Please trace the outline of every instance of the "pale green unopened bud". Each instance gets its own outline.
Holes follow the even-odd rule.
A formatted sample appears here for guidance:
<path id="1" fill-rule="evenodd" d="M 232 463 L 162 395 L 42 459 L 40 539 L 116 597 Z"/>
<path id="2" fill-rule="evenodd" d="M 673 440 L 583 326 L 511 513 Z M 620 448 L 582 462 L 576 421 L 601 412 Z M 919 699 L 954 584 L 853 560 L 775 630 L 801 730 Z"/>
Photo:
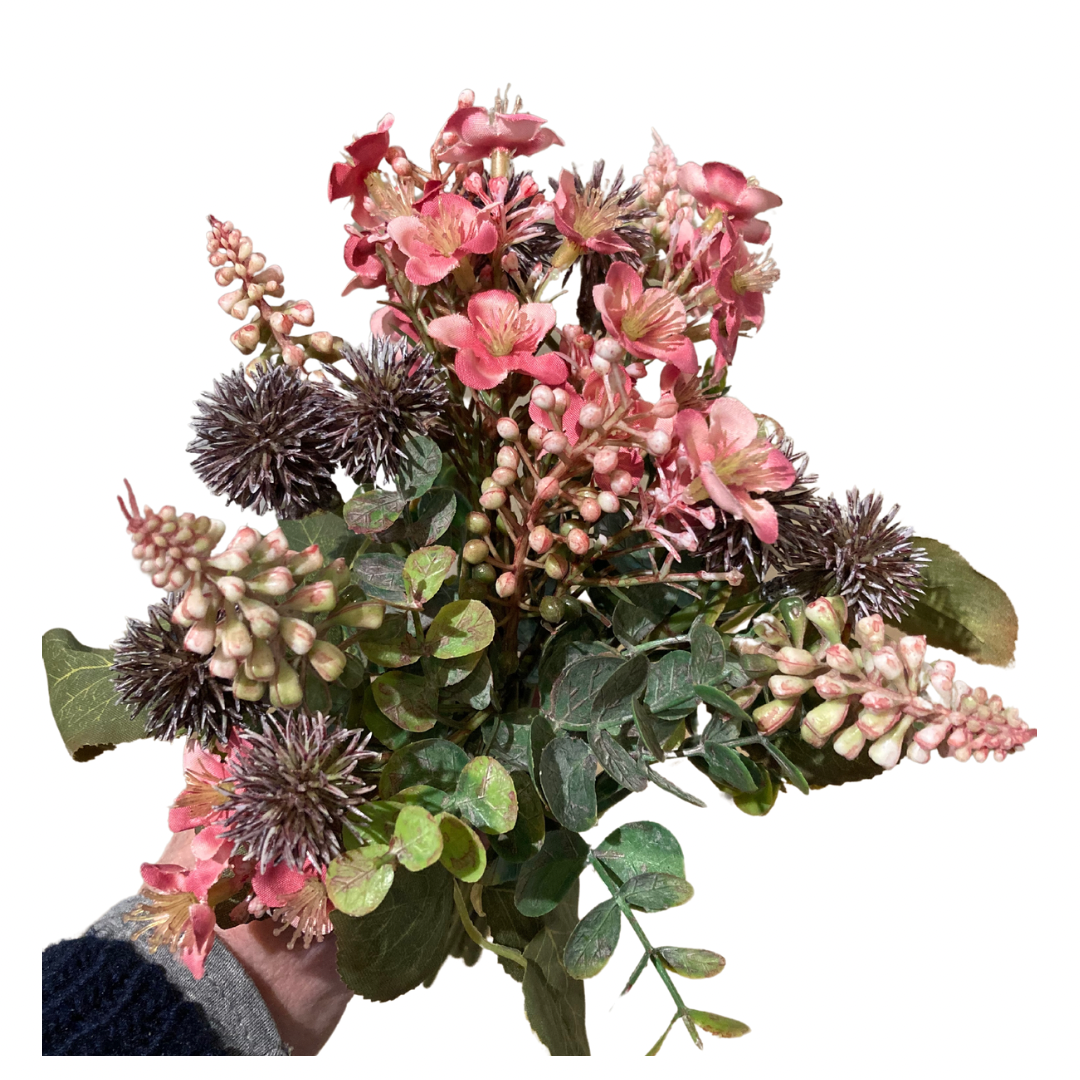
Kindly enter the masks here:
<path id="1" fill-rule="evenodd" d="M 796 676 L 779 674 L 771 676 L 768 681 L 770 692 L 777 698 L 793 698 L 801 696 L 813 687 L 813 681 Z"/>
<path id="2" fill-rule="evenodd" d="M 775 659 L 781 673 L 788 675 L 804 676 L 816 670 L 821 666 L 810 652 L 790 646 L 786 646 L 778 650 Z"/>
<path id="3" fill-rule="evenodd" d="M 295 588 L 295 581 L 289 571 L 284 567 L 272 567 L 261 571 L 247 580 L 249 590 L 272 596 L 282 596 Z"/>
<path id="4" fill-rule="evenodd" d="M 235 603 L 246 594 L 246 584 L 242 578 L 234 576 L 222 576 L 215 583 L 225 600 L 231 603 Z"/>
<path id="5" fill-rule="evenodd" d="M 807 619 L 805 605 L 801 597 L 787 597 L 779 601 L 777 607 L 788 631 L 793 645 L 798 649 L 803 647 L 807 625 Z"/>
<path id="6" fill-rule="evenodd" d="M 385 612 L 385 608 L 383 604 L 376 602 L 361 602 L 345 608 L 335 616 L 334 621 L 342 625 L 359 629 L 378 629 L 383 623 Z"/>
<path id="7" fill-rule="evenodd" d="M 840 642 L 846 619 L 846 608 L 841 597 L 827 598 L 823 597 L 815 600 L 806 606 L 806 616 L 829 642 L 834 645 Z M 841 615 L 833 601 L 838 599 L 845 610 L 845 615 Z"/>
<path id="8" fill-rule="evenodd" d="M 865 745 L 866 737 L 858 727 L 853 725 L 841 731 L 834 741 L 833 746 L 834 750 L 849 760 L 854 760 L 859 754 Z"/>
<path id="9" fill-rule="evenodd" d="M 252 701 L 258 701 L 263 697 L 265 690 L 265 684 L 247 677 L 243 671 L 238 671 L 232 683 L 232 691 L 235 697 L 241 700 Z"/>
<path id="10" fill-rule="evenodd" d="M 790 646 L 791 642 L 785 627 L 777 617 L 771 614 L 765 614 L 754 620 L 753 633 L 765 644 L 775 647 Z"/>
<path id="11" fill-rule="evenodd" d="M 857 722 L 858 728 L 871 739 L 875 739 L 887 732 L 895 725 L 900 715 L 900 710 L 894 709 L 879 712 L 864 708 L 860 713 Z"/>
<path id="12" fill-rule="evenodd" d="M 546 557 L 544 564 L 544 572 L 550 578 L 557 580 L 561 580 L 566 574 L 569 568 L 567 560 L 563 555 L 551 553 Z"/>
<path id="13" fill-rule="evenodd" d="M 255 681 L 266 682 L 272 679 L 276 673 L 278 663 L 277 659 L 269 645 L 264 641 L 256 640 L 253 645 L 252 654 L 245 660 L 244 669 L 245 676 Z"/>
<path id="14" fill-rule="evenodd" d="M 832 700 L 824 702 L 808 712 L 804 717 L 803 725 L 809 728 L 819 738 L 826 739 L 842 726 L 849 708 L 848 700 Z"/>
<path id="15" fill-rule="evenodd" d="M 339 678 L 345 668 L 347 661 L 345 654 L 333 644 L 324 640 L 315 641 L 308 655 L 311 666 L 324 681 L 331 682 Z"/>
<path id="16" fill-rule="evenodd" d="M 270 703 L 277 708 L 292 708 L 300 704 L 303 700 L 303 692 L 297 672 L 288 662 L 282 661 L 279 665 L 277 673 L 270 685 Z"/>
<path id="17" fill-rule="evenodd" d="M 796 704 L 781 699 L 772 701 L 764 704 L 755 709 L 752 714 L 759 731 L 767 736 L 778 730 L 794 715 Z"/>
<path id="18" fill-rule="evenodd" d="M 286 645 L 296 654 L 303 655 L 309 652 L 316 640 L 316 631 L 312 625 L 303 620 L 286 617 L 280 620 L 279 632 Z"/>
<path id="19" fill-rule="evenodd" d="M 238 550 L 226 550 L 220 554 L 205 560 L 205 565 L 211 568 L 224 571 L 231 574 L 243 569 L 249 565 L 251 560 L 245 552 Z"/>
<path id="20" fill-rule="evenodd" d="M 286 564 L 291 572 L 298 578 L 322 568 L 324 560 L 318 545 L 313 544 L 289 558 Z"/>
<path id="21" fill-rule="evenodd" d="M 904 736 L 915 719 L 910 716 L 905 716 L 903 720 L 894 727 L 886 734 L 877 739 L 871 746 L 869 750 L 869 756 L 875 763 L 885 769 L 891 769 L 899 762 L 903 747 Z"/>
<path id="22" fill-rule="evenodd" d="M 276 609 L 267 604 L 244 595 L 239 600 L 239 607 L 245 618 L 253 635 L 257 638 L 268 639 L 277 635 L 280 617 Z"/>
<path id="23" fill-rule="evenodd" d="M 298 589 L 288 598 L 287 605 L 291 610 L 298 610 L 306 613 L 331 611 L 337 604 L 337 591 L 332 581 L 323 580 L 310 583 Z"/>
<path id="24" fill-rule="evenodd" d="M 221 636 L 220 647 L 225 656 L 237 660 L 243 659 L 251 653 L 253 645 L 251 633 L 243 620 L 235 615 L 229 615 L 225 620 L 221 630 Z"/>
<path id="25" fill-rule="evenodd" d="M 251 550 L 250 554 L 252 562 L 263 565 L 285 557 L 289 549 L 288 541 L 283 532 L 280 528 L 276 528 L 262 538 Z"/>

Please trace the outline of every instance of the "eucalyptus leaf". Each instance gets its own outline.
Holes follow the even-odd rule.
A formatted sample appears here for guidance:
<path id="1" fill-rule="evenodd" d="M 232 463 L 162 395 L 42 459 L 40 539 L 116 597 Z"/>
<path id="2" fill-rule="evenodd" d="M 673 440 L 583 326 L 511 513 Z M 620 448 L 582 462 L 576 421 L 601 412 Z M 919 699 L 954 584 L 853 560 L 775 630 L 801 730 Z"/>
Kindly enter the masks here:
<path id="1" fill-rule="evenodd" d="M 630 822 L 614 830 L 592 852 L 619 885 L 643 874 L 658 873 L 684 877 L 685 873 L 684 856 L 678 840 L 665 826 L 649 821 Z"/>
<path id="2" fill-rule="evenodd" d="M 785 777 L 804 794 L 809 794 L 809 785 L 804 775 L 793 762 L 768 739 L 764 739 L 763 744 L 768 753 L 778 762 Z"/>
<path id="3" fill-rule="evenodd" d="M 395 670 L 377 676 L 372 683 L 372 691 L 376 705 L 393 723 L 405 730 L 413 732 L 423 732 L 431 729 L 440 718 L 433 707 L 435 697 L 427 680 L 420 676 Z"/>
<path id="4" fill-rule="evenodd" d="M 443 465 L 442 453 L 437 444 L 425 435 L 415 435 L 405 444 L 405 456 L 398 468 L 398 487 L 405 500 L 417 499 L 424 494 L 432 487 L 439 475 Z"/>
<path id="5" fill-rule="evenodd" d="M 386 616 L 381 628 L 363 631 L 357 634 L 357 645 L 368 660 L 382 667 L 394 669 L 409 666 L 421 657 L 421 648 L 418 642 L 407 632 L 405 616 L 401 615 Z"/>
<path id="6" fill-rule="evenodd" d="M 658 725 L 662 723 L 641 699 L 636 699 L 633 703 L 633 709 L 634 721 L 642 744 L 655 760 L 661 762 L 666 758 Z"/>
<path id="7" fill-rule="evenodd" d="M 351 568 L 351 576 L 354 583 L 361 588 L 369 599 L 378 599 L 404 603 L 406 599 L 405 595 L 404 576 L 405 558 L 391 553 L 377 552 L 360 555 L 354 561 Z"/>
<path id="8" fill-rule="evenodd" d="M 595 786 L 597 761 L 586 741 L 561 733 L 544 748 L 540 763 L 540 788 L 553 815 L 566 828 L 579 833 L 589 828 L 597 821 L 597 803 Z"/>
<path id="9" fill-rule="evenodd" d="M 492 757 L 481 756 L 473 759 L 461 772 L 454 795 L 455 809 L 470 823 L 486 832 L 493 834 L 507 833 L 513 828 L 517 819 L 518 807 L 517 795 L 510 775 L 504 767 Z"/>
<path id="10" fill-rule="evenodd" d="M 690 1009 L 687 1014 L 694 1023 L 707 1032 L 716 1036 L 725 1038 L 738 1037 L 749 1033 L 750 1029 L 747 1025 L 741 1022 L 709 1012 Z"/>
<path id="11" fill-rule="evenodd" d="M 690 678 L 691 654 L 684 650 L 675 650 L 667 653 L 658 661 L 651 665 L 645 700 L 646 705 L 662 720 L 674 720 L 682 718 L 697 709 L 698 700 Z"/>
<path id="12" fill-rule="evenodd" d="M 42 656 L 47 675 L 50 706 L 67 751 L 77 761 L 87 761 L 120 743 L 137 740 L 146 736 L 142 719 L 133 717 L 128 708 L 118 703 L 110 666 L 113 660 L 113 650 L 84 646 L 69 630 L 58 628 L 47 631 L 42 638 Z"/>
<path id="13" fill-rule="evenodd" d="M 589 852 L 589 845 L 577 834 L 566 830 L 555 830 L 547 833 L 539 853 L 522 865 L 515 887 L 515 905 L 520 914 L 531 917 L 540 917 L 555 909 L 575 884 L 586 863 Z"/>
<path id="14" fill-rule="evenodd" d="M 486 867 L 486 852 L 480 839 L 470 826 L 458 818 L 447 813 L 440 813 L 435 819 L 442 835 L 443 843 L 440 855 L 440 862 L 454 876 L 467 883 L 477 882 L 482 876 Z"/>
<path id="15" fill-rule="evenodd" d="M 711 978 L 719 974 L 724 968 L 726 961 L 722 956 L 709 950 L 666 946 L 655 949 L 655 954 L 667 969 L 686 978 L 695 979 Z"/>
<path id="16" fill-rule="evenodd" d="M 380 532 L 392 525 L 399 517 L 406 504 L 406 500 L 396 491 L 386 491 L 378 489 L 358 489 L 351 499 L 344 506 L 344 520 L 349 529 L 356 533 L 370 536 Z"/>
<path id="17" fill-rule="evenodd" d="M 327 868 L 326 879 L 327 894 L 335 907 L 345 915 L 357 917 L 368 915 L 379 907 L 392 886 L 394 878 L 394 864 L 385 860 L 389 850 L 386 844 L 373 843 L 346 852 L 332 861 Z"/>
<path id="18" fill-rule="evenodd" d="M 699 798 L 684 790 L 668 778 L 649 766 L 647 770 L 649 778 L 660 789 L 692 805 L 704 808 L 707 804 Z"/>
<path id="19" fill-rule="evenodd" d="M 570 664 L 554 683 L 546 711 L 554 726 L 571 731 L 586 731 L 592 725 L 594 718 L 594 703 L 601 688 L 625 663 L 623 658 L 612 652 L 585 657 Z M 617 726 L 629 719 L 632 714 L 630 701 L 626 701 L 607 710 L 600 722 Z"/>
<path id="20" fill-rule="evenodd" d="M 491 612 L 482 602 L 475 600 L 458 600 L 445 605 L 438 611 L 426 633 L 426 646 L 436 658 L 444 659 L 464 656 L 486 648 L 494 638 L 495 623 Z"/>
<path id="21" fill-rule="evenodd" d="M 636 697 L 644 690 L 649 677 L 649 661 L 645 654 L 639 653 L 626 660 L 609 675 L 598 691 L 593 702 L 593 717 L 603 718 L 605 713 L 619 705 L 624 705 L 619 716 L 624 716 L 627 710 L 624 703 Z"/>
<path id="22" fill-rule="evenodd" d="M 694 891 L 691 885 L 680 875 L 661 872 L 648 872 L 631 877 L 620 889 L 620 897 L 634 907 L 647 912 L 655 912 L 682 905 L 691 899 Z"/>
<path id="23" fill-rule="evenodd" d="M 609 899 L 602 902 L 585 915 L 571 934 L 563 954 L 563 965 L 567 973 L 574 979 L 585 979 L 595 976 L 604 968 L 617 947 L 620 935 L 622 917 L 616 899 Z"/>
<path id="24" fill-rule="evenodd" d="M 601 767 L 619 784 L 628 790 L 637 792 L 644 791 L 648 785 L 648 777 L 644 766 L 616 741 L 608 731 L 598 727 L 590 736 L 590 745 Z"/>
<path id="25" fill-rule="evenodd" d="M 747 767 L 744 758 L 734 748 L 711 742 L 703 742 L 702 746 L 704 759 L 707 763 L 710 777 L 715 781 L 729 786 L 740 792 L 750 792 L 756 789 L 757 784 Z"/>
<path id="26" fill-rule="evenodd" d="M 733 718 L 743 723 L 750 725 L 756 730 L 756 726 L 752 718 L 725 692 L 713 686 L 702 684 L 695 684 L 694 689 L 702 701 L 716 709 L 723 716 Z"/>
<path id="27" fill-rule="evenodd" d="M 725 650 L 721 636 L 699 616 L 692 625 L 689 632 L 691 657 L 690 668 L 691 681 L 696 684 L 713 685 L 721 681 L 725 658 Z"/>
<path id="28" fill-rule="evenodd" d="M 412 602 L 422 604 L 433 598 L 443 583 L 454 571 L 458 557 L 457 552 L 446 546 L 435 545 L 415 550 L 406 558 L 403 569 L 403 576 L 406 594 Z"/>

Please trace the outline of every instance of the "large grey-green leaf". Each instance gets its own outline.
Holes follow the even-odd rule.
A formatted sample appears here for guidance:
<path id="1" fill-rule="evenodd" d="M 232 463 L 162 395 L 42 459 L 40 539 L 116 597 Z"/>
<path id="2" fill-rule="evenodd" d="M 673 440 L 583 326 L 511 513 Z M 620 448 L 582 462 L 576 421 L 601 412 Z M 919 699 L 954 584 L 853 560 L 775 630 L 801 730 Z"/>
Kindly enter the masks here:
<path id="1" fill-rule="evenodd" d="M 620 884 L 640 875 L 650 873 L 661 873 L 685 877 L 685 867 L 682 849 L 677 839 L 666 827 L 652 821 L 637 821 L 621 826 L 608 835 L 593 853 Z"/>
<path id="2" fill-rule="evenodd" d="M 520 913 L 529 917 L 541 917 L 554 910 L 575 885 L 588 857 L 589 846 L 579 835 L 565 830 L 547 832 L 541 851 L 522 866 L 515 887 L 515 905 Z"/>
<path id="3" fill-rule="evenodd" d="M 586 979 L 598 974 L 606 965 L 618 944 L 621 927 L 621 912 L 615 899 L 609 899 L 602 902 L 585 915 L 571 934 L 563 955 L 563 963 L 567 973 L 574 979 Z"/>
<path id="4" fill-rule="evenodd" d="M 597 802 L 595 785 L 597 760 L 586 742 L 568 735 L 559 735 L 543 749 L 540 765 L 540 788 L 555 818 L 566 828 L 580 833 L 595 824 L 597 817 Z"/>
<path id="5" fill-rule="evenodd" d="M 357 535 L 348 528 L 342 516 L 333 512 L 320 510 L 299 519 L 291 520 L 279 520 L 278 524 L 285 536 L 291 549 L 300 551 L 313 544 L 318 545 L 325 561 L 329 562 L 340 557 L 349 562 L 359 548 L 361 542 Z"/>
<path id="6" fill-rule="evenodd" d="M 42 639 L 42 656 L 47 675 L 49 699 L 54 718 L 68 752 L 76 761 L 87 761 L 119 743 L 137 740 L 146 734 L 141 718 L 133 719 L 128 709 L 117 703 L 115 686 L 110 669 L 113 657 L 113 650 L 92 648 L 82 644 L 67 629 L 57 628 L 46 632 Z"/>

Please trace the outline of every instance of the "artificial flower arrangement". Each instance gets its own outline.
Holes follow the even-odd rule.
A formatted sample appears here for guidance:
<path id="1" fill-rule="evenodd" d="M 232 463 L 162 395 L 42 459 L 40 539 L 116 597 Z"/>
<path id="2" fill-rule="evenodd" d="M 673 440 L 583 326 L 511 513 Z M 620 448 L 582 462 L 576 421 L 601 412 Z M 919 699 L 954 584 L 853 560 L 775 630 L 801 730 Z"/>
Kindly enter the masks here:
<path id="1" fill-rule="evenodd" d="M 671 1028 L 737 1037 L 745 1024 L 686 1004 L 680 981 L 719 975 L 725 960 L 709 949 L 653 944 L 647 915 L 691 899 L 680 843 L 662 823 L 635 821 L 593 845 L 581 837 L 614 804 L 650 785 L 699 806 L 665 774 L 664 761 L 686 757 L 744 813 L 766 815 L 781 793 L 872 778 L 908 759 L 1004 760 L 1036 735 L 1011 707 L 957 679 L 953 663 L 927 657 L 928 644 L 998 665 L 1011 660 L 1017 621 L 1006 595 L 947 546 L 901 527 L 877 495 L 825 498 L 781 425 L 728 393 L 737 347 L 763 324 L 764 298 L 778 278 L 763 214 L 782 200 L 731 165 L 682 163 L 656 134 L 646 169 L 632 182 L 564 169 L 546 191 L 520 161 L 563 141 L 541 120 L 499 96 L 490 110 L 464 92 L 421 165 L 391 141 L 392 116 L 352 143 L 330 173 L 329 199 L 348 201 L 347 289 L 385 289 L 366 346 L 315 329 L 312 304 L 285 298 L 284 277 L 231 222 L 210 218 L 208 248 L 224 312 L 243 323 L 230 340 L 249 361 L 220 379 L 198 404 L 191 463 L 214 495 L 280 520 L 266 536 L 245 526 L 222 547 L 224 523 L 120 499 L 135 560 L 163 594 L 111 649 L 86 648 L 66 630 L 49 630 L 42 645 L 54 716 L 77 761 L 134 738 L 185 739 L 185 785 L 167 819 L 173 832 L 193 830 L 194 868 L 143 864 L 143 901 L 130 915 L 133 933 L 175 952 L 198 979 L 218 928 L 266 917 L 303 946 L 334 931 L 341 978 L 360 996 L 384 1002 L 432 981 L 449 956 L 471 964 L 487 949 L 522 989 L 528 1022 L 553 1055 L 588 1054 L 582 981 L 600 971 L 627 936 L 628 990 L 649 967 L 671 993 L 673 1018 L 648 1053 L 657 1054 Z M 577 878 L 595 872 L 611 897 L 580 916 Z M 574 281 L 577 321 L 558 327 L 552 294 Z M 341 469 L 358 486 L 343 503 L 334 472 Z"/>

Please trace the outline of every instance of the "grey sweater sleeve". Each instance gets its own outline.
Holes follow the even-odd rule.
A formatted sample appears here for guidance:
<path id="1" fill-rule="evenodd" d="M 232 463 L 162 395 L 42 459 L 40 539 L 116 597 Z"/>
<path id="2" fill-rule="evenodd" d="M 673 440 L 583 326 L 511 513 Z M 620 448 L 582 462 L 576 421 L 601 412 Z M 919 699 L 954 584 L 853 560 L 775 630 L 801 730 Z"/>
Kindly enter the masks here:
<path id="1" fill-rule="evenodd" d="M 152 953 L 141 938 L 133 943 L 141 954 L 161 966 L 170 982 L 189 1000 L 201 1007 L 210 1025 L 230 1054 L 249 1056 L 286 1056 L 288 1052 L 281 1040 L 273 1020 L 259 992 L 237 959 L 220 942 L 212 949 L 207 959 L 203 979 L 195 980 L 186 967 L 164 948 Z M 134 926 L 123 922 L 121 917 L 139 902 L 139 897 L 130 897 L 118 903 L 88 929 L 89 934 L 109 939 L 130 941 Z"/>

